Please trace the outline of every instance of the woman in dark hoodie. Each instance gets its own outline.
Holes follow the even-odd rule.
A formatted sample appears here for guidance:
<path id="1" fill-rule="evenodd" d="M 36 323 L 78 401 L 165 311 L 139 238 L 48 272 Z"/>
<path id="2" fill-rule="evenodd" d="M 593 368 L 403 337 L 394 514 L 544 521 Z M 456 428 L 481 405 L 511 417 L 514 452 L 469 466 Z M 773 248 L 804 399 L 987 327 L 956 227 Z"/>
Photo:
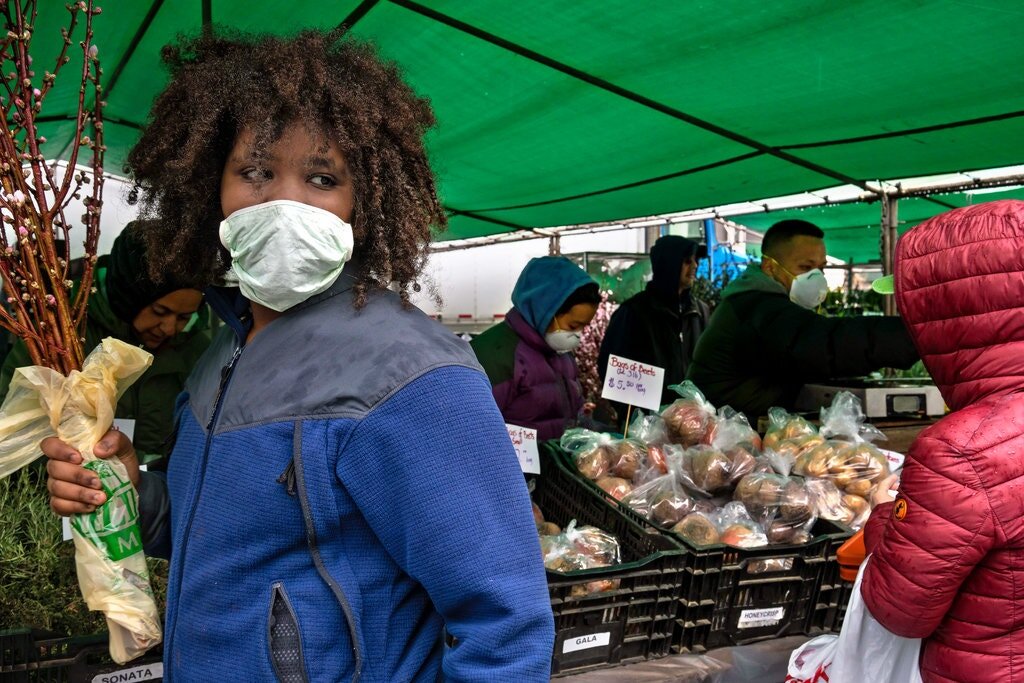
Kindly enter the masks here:
<path id="1" fill-rule="evenodd" d="M 175 399 L 182 390 L 189 373 L 211 341 L 210 315 L 199 290 L 168 278 L 158 284 L 148 273 L 143 229 L 150 224 L 145 221 L 135 221 L 128 224 L 114 242 L 110 254 L 97 260 L 96 291 L 90 299 L 85 329 L 85 350 L 91 352 L 106 336 L 141 346 L 154 355 L 153 364 L 125 393 L 117 403 L 116 418 L 133 421 L 133 442 L 144 463 L 155 464 L 159 470 L 167 467 L 162 457 L 173 428 Z M 32 364 L 23 341 L 12 347 L 0 370 L 0 394 L 5 395 L 16 368 Z"/>
<path id="2" fill-rule="evenodd" d="M 671 403 L 677 396 L 667 388 L 684 380 L 698 339 L 706 327 L 710 313 L 706 303 L 692 296 L 692 287 L 695 280 L 700 247 L 698 243 L 680 236 L 669 235 L 659 238 L 651 250 L 652 278 L 645 289 L 624 302 L 613 314 L 601 346 L 598 365 L 603 381 L 609 355 L 613 354 L 666 369 L 662 403 Z"/>

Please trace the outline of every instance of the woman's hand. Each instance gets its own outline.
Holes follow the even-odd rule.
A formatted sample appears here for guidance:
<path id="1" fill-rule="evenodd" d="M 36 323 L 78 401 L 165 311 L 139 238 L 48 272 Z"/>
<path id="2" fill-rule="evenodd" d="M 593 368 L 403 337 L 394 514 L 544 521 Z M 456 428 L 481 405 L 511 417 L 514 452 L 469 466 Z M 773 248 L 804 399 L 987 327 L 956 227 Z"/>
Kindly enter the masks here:
<path id="1" fill-rule="evenodd" d="M 880 482 L 876 487 L 872 497 L 872 506 L 876 506 L 884 503 L 888 503 L 894 501 L 895 497 L 891 490 L 898 487 L 899 478 L 899 474 L 892 474 Z"/>
<path id="2" fill-rule="evenodd" d="M 50 496 L 50 506 L 56 514 L 64 516 L 91 512 L 107 501 L 96 473 L 82 467 L 83 458 L 79 452 L 56 437 L 51 437 L 42 441 L 40 445 L 43 454 L 48 458 L 47 469 L 49 477 L 47 485 Z M 93 452 L 99 458 L 117 457 L 125 466 L 132 484 L 137 486 L 139 477 L 139 465 L 135 450 L 129 438 L 120 431 L 112 430 L 107 432 L 96 445 Z"/>

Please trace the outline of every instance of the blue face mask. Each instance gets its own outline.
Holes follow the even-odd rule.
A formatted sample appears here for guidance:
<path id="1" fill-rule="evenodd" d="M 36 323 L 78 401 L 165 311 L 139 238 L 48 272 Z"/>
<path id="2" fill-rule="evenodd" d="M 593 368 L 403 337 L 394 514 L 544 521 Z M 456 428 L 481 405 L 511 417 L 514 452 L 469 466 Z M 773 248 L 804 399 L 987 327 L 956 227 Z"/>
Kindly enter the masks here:
<path id="1" fill-rule="evenodd" d="M 230 252 L 232 259 L 231 271 L 243 295 L 250 300 L 280 313 L 326 290 L 336 281 L 352 254 L 354 241 L 352 227 L 333 213 L 308 205 L 288 200 L 278 200 L 243 208 L 233 213 L 221 222 L 219 234 L 222 243 Z"/>

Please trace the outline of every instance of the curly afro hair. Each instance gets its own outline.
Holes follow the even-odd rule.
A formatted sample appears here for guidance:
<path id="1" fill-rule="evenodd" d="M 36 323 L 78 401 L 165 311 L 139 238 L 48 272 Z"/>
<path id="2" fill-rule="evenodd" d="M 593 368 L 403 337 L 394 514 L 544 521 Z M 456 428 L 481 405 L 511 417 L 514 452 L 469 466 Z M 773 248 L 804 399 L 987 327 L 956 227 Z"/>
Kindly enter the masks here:
<path id="1" fill-rule="evenodd" d="M 331 137 L 342 150 L 352 175 L 354 188 L 353 229 L 358 241 L 356 249 L 364 266 L 355 289 L 357 306 L 364 304 L 367 291 L 397 283 L 403 300 L 407 302 L 425 261 L 432 228 L 443 229 L 448 221 L 436 193 L 436 184 L 422 138 L 435 121 L 429 102 L 406 86 L 396 66 L 383 62 L 372 47 L 334 32 L 305 31 L 289 38 L 240 34 L 217 29 L 163 48 L 163 60 L 171 72 L 171 82 L 155 102 L 145 131 L 128 156 L 127 169 L 134 179 L 133 200 L 141 189 L 145 213 L 160 220 L 147 232 L 151 272 L 202 287 L 220 280 L 231 259 L 219 242 L 218 229 L 222 217 L 219 193 L 222 172 L 236 138 L 243 129 L 251 131 L 257 155 L 280 136 L 285 127 L 298 122 Z"/>

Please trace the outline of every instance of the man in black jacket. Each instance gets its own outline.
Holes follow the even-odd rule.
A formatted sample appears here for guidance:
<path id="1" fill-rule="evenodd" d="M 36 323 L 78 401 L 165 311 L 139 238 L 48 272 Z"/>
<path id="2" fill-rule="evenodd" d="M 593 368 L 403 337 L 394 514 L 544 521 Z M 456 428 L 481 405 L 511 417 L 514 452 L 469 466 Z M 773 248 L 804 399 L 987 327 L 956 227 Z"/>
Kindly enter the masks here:
<path id="1" fill-rule="evenodd" d="M 803 383 L 860 376 L 885 367 L 908 368 L 919 358 L 900 317 L 862 317 L 830 318 L 814 312 L 828 291 L 822 270 L 826 263 L 823 231 L 807 221 L 787 220 L 774 224 L 763 238 L 761 267 L 751 266 L 725 289 L 708 327 L 697 346 L 688 376 L 715 406 L 729 405 L 754 421 L 774 405 L 791 410 Z"/>
<path id="2" fill-rule="evenodd" d="M 625 301 L 612 316 L 599 352 L 599 370 L 603 381 L 606 373 L 608 357 L 612 354 L 665 369 L 665 388 L 662 398 L 663 403 L 669 403 L 678 396 L 667 388 L 683 381 L 698 340 L 708 323 L 709 309 L 706 303 L 690 296 L 702 247 L 697 243 L 684 237 L 671 235 L 659 238 L 651 249 L 652 277 L 645 290 Z M 619 410 L 619 420 L 625 419 L 625 411 Z"/>

